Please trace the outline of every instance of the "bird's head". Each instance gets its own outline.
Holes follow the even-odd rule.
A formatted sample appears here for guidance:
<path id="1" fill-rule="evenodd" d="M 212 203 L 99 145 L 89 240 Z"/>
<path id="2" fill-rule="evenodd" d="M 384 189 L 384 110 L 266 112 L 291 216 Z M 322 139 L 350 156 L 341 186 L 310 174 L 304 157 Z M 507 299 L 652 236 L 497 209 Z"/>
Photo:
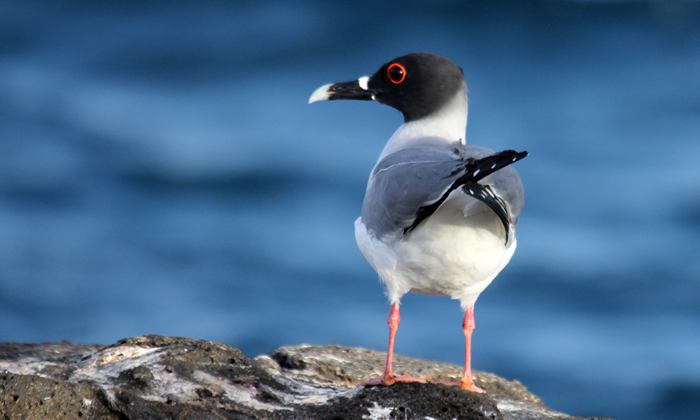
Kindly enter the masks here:
<path id="1" fill-rule="evenodd" d="M 309 103 L 325 100 L 350 99 L 361 100 L 371 100 L 388 105 L 400 111 L 404 116 L 405 123 L 421 119 L 441 110 L 445 106 L 457 95 L 466 95 L 466 85 L 461 68 L 449 59 L 431 53 L 410 53 L 396 58 L 384 64 L 376 73 L 348 82 L 327 84 L 317 89 L 310 97 Z"/>

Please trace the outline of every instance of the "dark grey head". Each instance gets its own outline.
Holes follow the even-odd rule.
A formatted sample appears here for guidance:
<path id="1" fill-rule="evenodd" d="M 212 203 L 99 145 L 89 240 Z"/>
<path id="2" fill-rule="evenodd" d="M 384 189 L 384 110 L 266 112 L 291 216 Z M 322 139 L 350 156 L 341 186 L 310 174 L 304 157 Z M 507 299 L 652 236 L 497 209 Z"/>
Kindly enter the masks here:
<path id="1" fill-rule="evenodd" d="M 405 122 L 414 121 L 425 117 L 439 110 L 448 103 L 459 93 L 466 93 L 466 86 L 461 68 L 449 59 L 430 53 L 410 53 L 396 58 L 386 63 L 374 75 L 349 82 L 331 84 L 321 87 L 311 96 L 309 103 L 321 100 L 351 99 L 360 100 L 371 100 L 391 106 L 403 113 Z"/>

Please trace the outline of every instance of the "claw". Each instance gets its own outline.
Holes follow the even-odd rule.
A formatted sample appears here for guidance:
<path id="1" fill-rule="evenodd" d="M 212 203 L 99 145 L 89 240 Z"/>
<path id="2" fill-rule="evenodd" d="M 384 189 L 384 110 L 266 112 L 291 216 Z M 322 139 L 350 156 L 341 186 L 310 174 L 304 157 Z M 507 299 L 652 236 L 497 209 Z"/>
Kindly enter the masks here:
<path id="1" fill-rule="evenodd" d="M 465 380 L 465 378 L 462 378 L 459 383 L 458 386 L 463 389 L 473 392 L 480 393 L 485 393 L 485 391 L 479 387 L 474 384 L 474 383 L 471 379 Z"/>
<path id="2" fill-rule="evenodd" d="M 461 378 L 460 382 L 437 382 L 444 385 L 453 386 L 458 386 L 463 389 L 473 392 L 480 393 L 484 393 L 486 391 L 477 386 L 470 380 L 465 380 L 465 378 Z"/>

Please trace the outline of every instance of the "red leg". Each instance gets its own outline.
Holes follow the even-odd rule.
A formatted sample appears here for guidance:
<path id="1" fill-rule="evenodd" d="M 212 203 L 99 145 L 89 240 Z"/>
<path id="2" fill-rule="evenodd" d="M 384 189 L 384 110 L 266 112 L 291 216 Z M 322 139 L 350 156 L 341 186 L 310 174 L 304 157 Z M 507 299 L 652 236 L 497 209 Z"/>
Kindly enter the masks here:
<path id="1" fill-rule="evenodd" d="M 473 306 L 470 306 L 466 312 L 463 324 L 464 333 L 466 341 L 465 360 L 465 370 L 460 382 L 442 382 L 443 384 L 448 385 L 460 386 L 462 388 L 474 392 L 482 393 L 486 391 L 476 386 L 473 381 L 471 371 L 471 337 L 472 333 L 475 328 L 474 315 L 474 311 Z"/>
<path id="2" fill-rule="evenodd" d="M 390 333 L 385 372 L 381 377 L 373 378 L 363 381 L 359 384 L 360 386 L 375 385 L 390 385 L 396 382 L 420 382 L 424 383 L 427 382 L 423 379 L 406 376 L 395 377 L 393 373 L 393 352 L 395 336 L 400 320 L 399 304 L 392 304 L 389 316 L 387 321 L 390 328 Z"/>
<path id="3" fill-rule="evenodd" d="M 463 376 L 458 384 L 461 388 L 476 392 L 483 393 L 485 391 L 474 384 L 471 371 L 471 339 L 472 333 L 475 328 L 474 313 L 473 305 L 467 308 L 467 309 L 463 323 L 463 327 L 466 341 L 465 360 L 465 368 Z"/>

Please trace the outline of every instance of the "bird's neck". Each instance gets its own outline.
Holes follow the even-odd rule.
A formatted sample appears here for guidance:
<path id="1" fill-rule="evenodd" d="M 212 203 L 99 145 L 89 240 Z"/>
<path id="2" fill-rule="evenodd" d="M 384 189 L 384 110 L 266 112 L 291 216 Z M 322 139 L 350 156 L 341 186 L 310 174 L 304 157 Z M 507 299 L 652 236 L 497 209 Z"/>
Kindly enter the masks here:
<path id="1" fill-rule="evenodd" d="M 387 143 L 380 156 L 379 161 L 390 154 L 407 147 L 430 144 L 451 144 L 457 141 L 465 143 L 468 108 L 466 91 L 457 94 L 453 99 L 440 109 L 426 117 L 413 121 L 407 122 L 400 126 Z"/>

